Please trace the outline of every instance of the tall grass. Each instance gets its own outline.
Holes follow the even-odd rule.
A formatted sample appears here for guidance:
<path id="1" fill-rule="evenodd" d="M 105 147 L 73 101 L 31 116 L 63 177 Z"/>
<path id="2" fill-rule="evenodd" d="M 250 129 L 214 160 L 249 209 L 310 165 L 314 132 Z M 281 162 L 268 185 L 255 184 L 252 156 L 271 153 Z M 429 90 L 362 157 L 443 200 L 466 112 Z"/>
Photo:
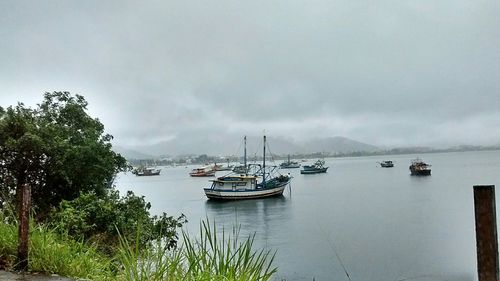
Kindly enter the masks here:
<path id="1" fill-rule="evenodd" d="M 63 276 L 91 280 L 110 280 L 139 281 L 144 280 L 161 281 L 165 280 L 174 281 L 210 281 L 214 280 L 249 281 L 265 281 L 270 279 L 278 268 L 272 266 L 276 254 L 268 250 L 253 250 L 255 234 L 239 241 L 239 228 L 233 228 L 232 234 L 227 236 L 223 228 L 221 236 L 217 233 L 215 222 L 212 226 L 208 220 L 200 222 L 200 232 L 199 237 L 193 238 L 183 231 L 182 236 L 182 242 L 176 250 L 168 250 L 165 241 L 158 240 L 146 247 L 139 246 L 140 229 L 137 234 L 135 243 L 130 243 L 121 236 L 117 256 L 113 259 L 109 258 L 102 254 L 94 247 L 82 241 L 77 241 L 66 235 L 61 235 L 56 229 L 52 229 L 42 225 L 35 226 L 31 223 L 30 234 L 29 271 L 51 274 L 55 273 Z M 17 224 L 13 222 L 6 222 L 0 213 L 0 264 L 14 265 L 17 248 Z"/>
<path id="2" fill-rule="evenodd" d="M 38 225 L 32 230 L 30 238 L 30 247 L 29 262 L 30 270 L 45 273 L 56 273 L 63 276 L 87 279 L 96 280 L 111 280 L 114 276 L 112 269 L 112 260 L 97 251 L 93 245 L 89 245 L 85 243 L 57 233 L 54 229 L 50 229 L 42 225 Z"/>
<path id="3" fill-rule="evenodd" d="M 56 273 L 63 276 L 96 280 L 109 280 L 113 278 L 114 274 L 111 269 L 111 259 L 101 254 L 92 246 L 88 245 L 82 241 L 77 241 L 66 236 L 61 235 L 54 230 L 41 225 L 34 226 L 32 222 L 30 226 L 29 257 L 29 271 L 50 274 Z M 8 223 L 2 220 L 0 223 L 0 259 L 6 269 L 12 268 L 15 264 L 17 251 L 18 227 L 16 223 Z"/>
<path id="4" fill-rule="evenodd" d="M 134 245 L 131 245 L 120 235 L 120 245 L 117 257 L 118 263 L 121 267 L 117 280 L 135 281 L 136 280 L 183 280 L 183 271 L 181 263 L 182 260 L 181 251 L 168 251 L 164 243 L 160 240 L 155 241 L 145 248 L 140 248 L 139 246 L 140 228 Z"/>
<path id="5" fill-rule="evenodd" d="M 233 228 L 233 233 L 227 237 L 223 229 L 221 240 L 218 236 L 215 223 L 211 226 L 209 220 L 200 222 L 200 238 L 192 238 L 183 230 L 183 242 L 178 250 L 167 252 L 161 242 L 157 241 L 154 246 L 146 250 L 139 249 L 138 244 L 130 246 L 122 239 L 119 261 L 124 266 L 120 277 L 127 281 L 138 280 L 186 280 L 190 281 L 215 280 L 250 281 L 268 281 L 277 270 L 272 264 L 274 260 L 275 254 L 268 250 L 255 251 L 253 248 L 254 236 L 249 237 L 239 242 L 239 228 Z"/>
<path id="6" fill-rule="evenodd" d="M 0 222 L 0 267 L 5 267 L 7 268 L 12 267 L 16 259 L 17 249 L 17 242 L 18 244 L 17 238 L 18 236 L 17 231 L 17 227 L 14 226 L 5 222 L 0 214 L 0 219 L 2 219 Z"/>

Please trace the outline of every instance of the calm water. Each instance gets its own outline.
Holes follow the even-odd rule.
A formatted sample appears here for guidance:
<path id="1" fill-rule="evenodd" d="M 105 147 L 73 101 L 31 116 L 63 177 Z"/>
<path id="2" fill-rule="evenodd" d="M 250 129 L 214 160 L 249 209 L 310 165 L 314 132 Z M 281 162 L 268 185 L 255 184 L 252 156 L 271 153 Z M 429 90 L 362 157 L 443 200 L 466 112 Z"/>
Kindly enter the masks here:
<path id="1" fill-rule="evenodd" d="M 257 200 L 229 202 L 209 202 L 204 195 L 202 188 L 209 185 L 207 178 L 190 178 L 187 172 L 193 167 L 164 167 L 159 177 L 136 177 L 130 174 L 121 174 L 115 182 L 120 191 L 131 190 L 145 197 L 152 205 L 152 213 L 166 213 L 174 216 L 184 213 L 188 218 L 187 230 L 192 234 L 196 234 L 200 220 L 207 217 L 227 229 L 240 224 L 243 236 L 256 232 L 256 245 L 278 251 L 276 265 L 279 269 L 276 280 L 349 280 L 344 272 L 343 265 L 353 281 L 440 280 L 468 281 L 477 280 L 472 186 L 479 184 L 493 184 L 500 187 L 500 151 L 430 154 L 419 155 L 422 159 L 432 165 L 432 175 L 427 177 L 413 177 L 409 175 L 409 162 L 416 155 L 408 155 L 326 159 L 326 163 L 330 168 L 327 174 L 301 175 L 298 169 L 287 170 L 294 176 L 291 188 L 286 190 L 283 197 Z M 380 168 L 376 161 L 394 160 L 395 168 Z"/>

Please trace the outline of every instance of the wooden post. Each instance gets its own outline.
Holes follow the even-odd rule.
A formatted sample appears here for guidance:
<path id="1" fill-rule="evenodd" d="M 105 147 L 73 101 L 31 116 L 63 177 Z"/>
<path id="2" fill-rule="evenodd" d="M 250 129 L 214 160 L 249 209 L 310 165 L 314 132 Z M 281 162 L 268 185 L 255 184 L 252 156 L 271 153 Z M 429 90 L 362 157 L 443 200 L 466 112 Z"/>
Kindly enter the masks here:
<path id="1" fill-rule="evenodd" d="M 496 219 L 496 215 L 495 192 L 494 185 L 490 185 L 484 186 L 478 185 L 473 187 L 474 192 L 475 217 L 477 252 L 477 261 L 479 281 L 499 281 L 499 267 L 497 234 Z"/>
<path id="2" fill-rule="evenodd" d="M 20 205 L 18 209 L 19 211 L 19 219 L 18 242 L 18 261 L 16 269 L 22 271 L 28 271 L 28 256 L 29 234 L 29 214 L 31 206 L 31 195 L 30 188 L 29 184 L 22 184 L 21 186 L 19 202 Z"/>

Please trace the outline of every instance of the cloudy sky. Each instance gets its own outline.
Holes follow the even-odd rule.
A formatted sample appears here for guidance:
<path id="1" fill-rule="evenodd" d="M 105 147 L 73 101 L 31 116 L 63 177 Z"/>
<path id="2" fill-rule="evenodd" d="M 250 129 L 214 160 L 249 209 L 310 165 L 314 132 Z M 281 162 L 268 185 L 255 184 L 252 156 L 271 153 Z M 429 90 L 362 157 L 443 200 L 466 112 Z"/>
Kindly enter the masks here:
<path id="1" fill-rule="evenodd" d="M 192 138 L 220 135 L 268 134 L 302 140 L 313 137 L 343 136 L 376 145 L 391 146 L 421 145 L 500 144 L 500 1 L 381 0 L 377 1 L 328 0 L 238 1 L 16 1 L 0 0 L 0 105 L 5 107 L 20 101 L 33 105 L 41 101 L 43 92 L 61 90 L 84 95 L 89 102 L 90 113 L 104 123 L 108 132 L 114 135 L 116 144 L 123 146 L 154 143 L 188 136 Z"/>

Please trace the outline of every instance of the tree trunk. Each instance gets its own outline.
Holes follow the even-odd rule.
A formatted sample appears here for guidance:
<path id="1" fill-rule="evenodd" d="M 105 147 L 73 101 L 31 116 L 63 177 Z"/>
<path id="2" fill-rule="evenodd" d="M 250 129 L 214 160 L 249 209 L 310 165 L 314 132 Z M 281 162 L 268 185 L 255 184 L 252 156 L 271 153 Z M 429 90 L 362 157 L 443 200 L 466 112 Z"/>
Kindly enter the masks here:
<path id="1" fill-rule="evenodd" d="M 29 184 L 24 184 L 18 185 L 18 213 L 19 219 L 18 242 L 18 262 L 15 269 L 22 271 L 28 271 L 28 256 L 29 234 L 29 216 L 31 205 L 31 193 Z"/>

